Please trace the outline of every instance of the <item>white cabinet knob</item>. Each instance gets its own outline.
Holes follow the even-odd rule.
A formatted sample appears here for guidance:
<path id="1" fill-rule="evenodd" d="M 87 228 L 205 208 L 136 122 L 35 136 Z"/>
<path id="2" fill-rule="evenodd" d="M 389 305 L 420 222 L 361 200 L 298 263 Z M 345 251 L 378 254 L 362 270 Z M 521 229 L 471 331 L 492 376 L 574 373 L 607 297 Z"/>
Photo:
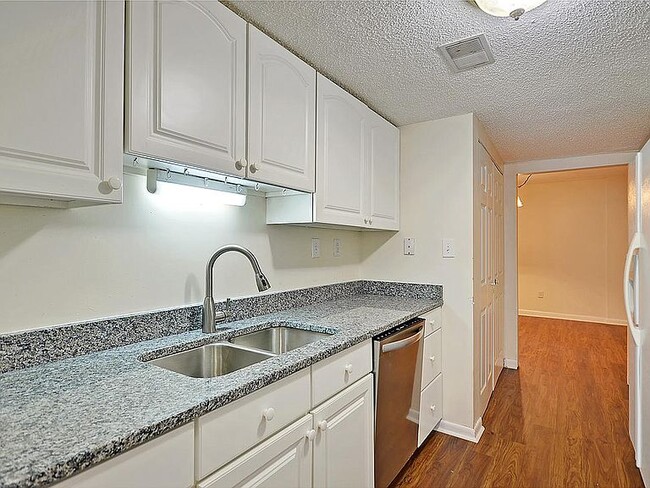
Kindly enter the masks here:
<path id="1" fill-rule="evenodd" d="M 368 223 L 368 219 L 364 218 L 364 223 L 367 224 Z"/>
<path id="2" fill-rule="evenodd" d="M 346 373 L 348 374 L 352 374 L 353 372 L 353 365 L 351 364 L 346 364 L 344 368 Z"/>
<path id="3" fill-rule="evenodd" d="M 431 409 L 432 412 L 435 412 L 436 408 L 436 405 L 431 405 L 430 409 Z"/>
<path id="4" fill-rule="evenodd" d="M 241 159 L 235 162 L 235 168 L 239 171 L 240 171 L 246 167 L 247 165 L 248 164 L 246 159 L 244 158 Z"/>
<path id="5" fill-rule="evenodd" d="M 430 361 L 435 362 L 436 357 L 435 356 L 431 356 L 429 357 Z"/>
<path id="6" fill-rule="evenodd" d="M 250 171 L 251 173 L 255 173 L 260 170 L 260 167 L 255 163 L 251 163 L 249 166 Z"/>
<path id="7" fill-rule="evenodd" d="M 273 408 L 266 408 L 268 409 L 263 410 L 262 414 L 263 418 L 267 420 L 267 421 L 271 421 L 274 417 L 275 416 L 275 412 Z"/>
<path id="8" fill-rule="evenodd" d="M 372 224 L 372 219 L 369 219 L 368 222 L 371 226 Z"/>
<path id="9" fill-rule="evenodd" d="M 316 435 L 316 430 L 312 429 L 310 430 L 308 430 L 305 436 L 309 441 L 313 441 L 315 439 Z"/>
<path id="10" fill-rule="evenodd" d="M 120 178 L 116 177 L 111 177 L 105 182 L 109 188 L 113 191 L 118 190 L 122 187 L 122 182 Z"/>
<path id="11" fill-rule="evenodd" d="M 326 420 L 321 420 L 323 421 L 318 422 L 318 426 L 319 430 L 324 431 L 326 431 L 328 428 L 328 424 Z"/>

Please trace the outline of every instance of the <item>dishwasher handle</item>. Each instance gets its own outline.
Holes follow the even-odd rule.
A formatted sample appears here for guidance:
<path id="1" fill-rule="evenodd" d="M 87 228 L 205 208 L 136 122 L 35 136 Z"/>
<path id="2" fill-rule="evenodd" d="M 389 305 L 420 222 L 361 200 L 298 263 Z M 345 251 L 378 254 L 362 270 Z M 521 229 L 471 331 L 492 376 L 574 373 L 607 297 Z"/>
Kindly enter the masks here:
<path id="1" fill-rule="evenodd" d="M 404 348 L 418 341 L 422 338 L 424 330 L 421 326 L 416 333 L 404 339 L 383 345 L 382 344 L 381 351 L 382 353 L 386 353 Z"/>

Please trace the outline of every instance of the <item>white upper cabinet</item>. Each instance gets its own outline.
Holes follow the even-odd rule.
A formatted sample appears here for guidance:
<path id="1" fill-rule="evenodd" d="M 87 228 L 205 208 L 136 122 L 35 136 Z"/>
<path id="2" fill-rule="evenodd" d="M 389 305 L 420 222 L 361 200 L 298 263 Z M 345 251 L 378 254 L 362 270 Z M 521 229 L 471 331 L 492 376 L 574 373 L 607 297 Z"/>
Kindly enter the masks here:
<path id="1" fill-rule="evenodd" d="M 399 144 L 399 130 L 394 126 L 372 111 L 369 115 L 368 146 L 369 150 L 368 179 L 369 184 L 368 199 L 368 225 L 372 228 L 399 230 Z"/>
<path id="2" fill-rule="evenodd" d="M 320 223 L 364 226 L 364 217 L 367 223 L 368 218 L 364 214 L 364 202 L 366 198 L 366 133 L 368 109 L 357 99 L 320 74 L 318 79 L 317 128 L 317 169 L 314 220 Z"/>
<path id="3" fill-rule="evenodd" d="M 248 179 L 309 192 L 315 191 L 315 137 L 316 71 L 304 62 L 254 27 L 249 24 L 248 49 L 248 92 L 249 96 L 248 117 Z"/>
<path id="4" fill-rule="evenodd" d="M 91 1 L 85 2 L 0 2 L 0 202 L 45 206 L 63 206 L 122 202 L 122 123 L 124 2 Z"/>
<path id="5" fill-rule="evenodd" d="M 130 153 L 239 176 L 245 176 L 246 84 L 246 22 L 219 2 L 206 2 L 136 1 L 127 3 L 127 40 L 126 151 Z"/>

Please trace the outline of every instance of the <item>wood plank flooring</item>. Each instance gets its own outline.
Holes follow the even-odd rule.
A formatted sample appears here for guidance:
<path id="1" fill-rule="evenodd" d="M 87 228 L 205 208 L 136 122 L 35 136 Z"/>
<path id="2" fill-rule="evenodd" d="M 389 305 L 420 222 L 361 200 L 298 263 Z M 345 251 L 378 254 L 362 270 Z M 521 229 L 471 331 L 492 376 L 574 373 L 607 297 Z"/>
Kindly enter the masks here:
<path id="1" fill-rule="evenodd" d="M 640 473 L 635 466 L 633 449 L 627 432 L 626 327 L 546 319 L 520 317 L 520 366 L 518 370 L 503 370 L 483 419 L 485 430 L 480 442 L 476 444 L 434 432 L 392 484 L 392 488 L 419 487 L 523 487 L 528 488 L 561 487 L 644 487 Z"/>

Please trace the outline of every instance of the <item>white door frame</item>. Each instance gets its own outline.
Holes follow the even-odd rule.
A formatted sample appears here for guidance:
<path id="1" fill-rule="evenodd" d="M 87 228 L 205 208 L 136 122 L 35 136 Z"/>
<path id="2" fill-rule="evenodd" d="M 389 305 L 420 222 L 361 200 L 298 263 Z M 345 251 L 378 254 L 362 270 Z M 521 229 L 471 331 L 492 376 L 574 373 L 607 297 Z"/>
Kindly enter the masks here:
<path id="1" fill-rule="evenodd" d="M 505 367 L 514 369 L 518 368 L 518 304 L 517 219 L 517 175 L 611 166 L 634 163 L 637 151 L 630 152 L 605 154 L 542 160 L 536 160 L 510 163 L 504 164 L 504 190 L 505 250 L 504 311 L 505 309 L 504 340 Z"/>

